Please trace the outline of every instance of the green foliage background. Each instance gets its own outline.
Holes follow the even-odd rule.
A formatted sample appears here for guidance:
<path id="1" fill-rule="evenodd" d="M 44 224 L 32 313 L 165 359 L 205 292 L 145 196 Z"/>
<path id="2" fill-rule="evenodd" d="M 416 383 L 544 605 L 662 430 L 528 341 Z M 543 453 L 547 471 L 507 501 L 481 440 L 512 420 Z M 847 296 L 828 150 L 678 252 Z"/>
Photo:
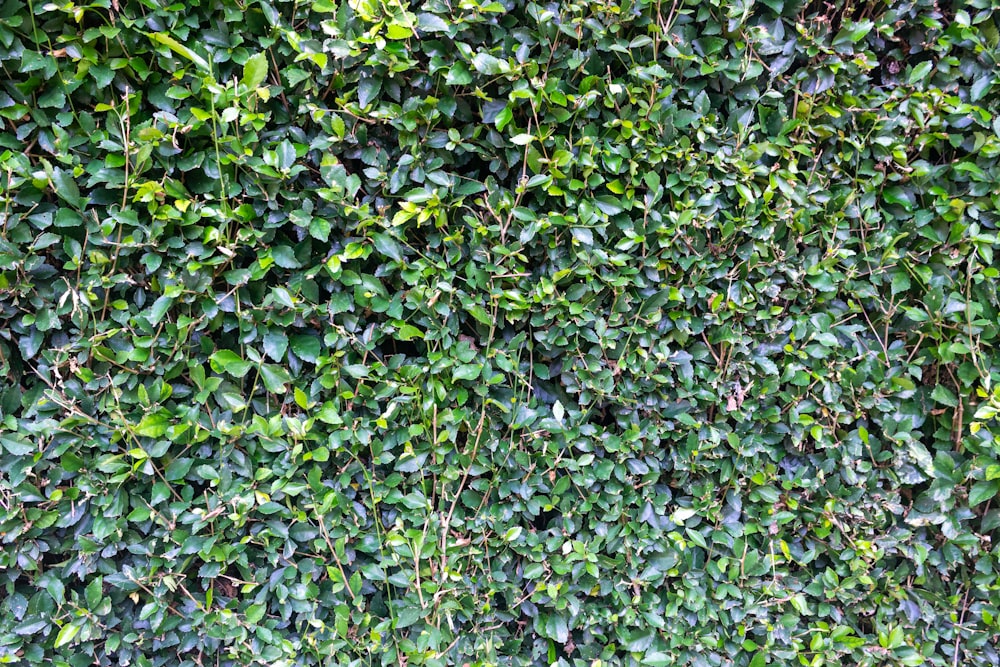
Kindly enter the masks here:
<path id="1" fill-rule="evenodd" d="M 0 375 L 0 663 L 69 665 L 837 665 L 998 665 L 999 394 L 996 264 L 1000 138 L 998 16 L 988 0 L 562 2 L 334 0 L 98 0 L 89 4 L 0 1 Z"/>

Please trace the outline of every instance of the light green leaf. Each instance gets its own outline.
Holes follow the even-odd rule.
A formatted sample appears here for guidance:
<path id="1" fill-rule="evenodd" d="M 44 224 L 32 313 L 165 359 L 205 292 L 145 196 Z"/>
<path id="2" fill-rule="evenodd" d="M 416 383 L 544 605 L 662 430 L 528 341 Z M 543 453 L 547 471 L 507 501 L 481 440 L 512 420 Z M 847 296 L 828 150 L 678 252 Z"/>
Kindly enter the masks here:
<path id="1" fill-rule="evenodd" d="M 70 643 L 77 636 L 80 631 L 80 626 L 75 623 L 68 623 L 62 627 L 57 635 L 54 645 L 55 649 Z"/>
<path id="2" fill-rule="evenodd" d="M 482 364 L 464 364 L 456 367 L 453 372 L 453 381 L 462 380 L 470 381 L 478 378 L 482 370 Z"/>
<path id="3" fill-rule="evenodd" d="M 908 449 L 913 459 L 921 470 L 927 475 L 931 477 L 936 477 L 933 464 L 933 460 L 927 448 L 919 441 L 911 438 L 907 442 Z"/>
<path id="4" fill-rule="evenodd" d="M 135 428 L 135 434 L 143 437 L 158 438 L 165 434 L 169 428 L 170 424 L 169 414 L 162 412 L 146 415 Z"/>
<path id="5" fill-rule="evenodd" d="M 418 26 L 420 30 L 428 32 L 448 32 L 449 28 L 449 24 L 443 19 L 437 15 L 425 12 L 417 15 Z"/>
<path id="6" fill-rule="evenodd" d="M 409 26 L 399 23 L 389 23 L 386 28 L 386 37 L 391 40 L 404 40 L 409 38 L 413 35 L 413 31 Z"/>
<path id="7" fill-rule="evenodd" d="M 266 611 L 265 605 L 261 604 L 253 604 L 248 606 L 245 613 L 246 620 L 252 624 L 256 624 L 264 618 Z"/>
<path id="8" fill-rule="evenodd" d="M 268 71 L 268 63 L 266 53 L 262 52 L 249 57 L 244 65 L 243 71 L 242 84 L 246 89 L 251 90 L 257 88 L 266 78 Z"/>
<path id="9" fill-rule="evenodd" d="M 180 56 L 191 62 L 201 69 L 206 73 L 211 73 L 211 69 L 209 63 L 194 51 L 179 42 L 173 37 L 167 33 L 161 32 L 146 33 L 152 40 L 166 46 Z"/>
<path id="10" fill-rule="evenodd" d="M 670 519 L 673 523 L 682 524 L 687 520 L 693 517 L 698 513 L 694 508 L 688 508 L 680 507 L 673 512 Z"/>
<path id="11" fill-rule="evenodd" d="M 406 341 L 417 339 L 422 339 L 425 333 L 418 328 L 408 324 L 402 324 L 398 330 L 396 336 L 399 340 Z"/>
<path id="12" fill-rule="evenodd" d="M 927 60 L 915 66 L 911 72 L 908 79 L 908 83 L 912 85 L 923 80 L 930 72 L 933 66 L 933 61 Z"/>
<path id="13" fill-rule="evenodd" d="M 370 76 L 366 76 L 358 83 L 358 103 L 363 108 L 368 106 L 378 95 L 382 87 L 382 78 Z"/>
<path id="14" fill-rule="evenodd" d="M 249 371 L 252 366 L 250 362 L 246 361 L 236 353 L 230 350 L 219 350 L 211 355 L 209 359 L 212 370 L 218 373 L 227 373 L 241 379 Z"/>
<path id="15" fill-rule="evenodd" d="M 500 74 L 503 70 L 506 64 L 499 59 L 487 53 L 479 53 L 474 56 L 472 63 L 474 67 L 478 72 L 489 75 L 493 75 Z"/>
<path id="16" fill-rule="evenodd" d="M 290 382 L 291 378 L 288 372 L 281 366 L 273 364 L 262 364 L 260 368 L 261 378 L 267 390 L 272 393 L 277 394 L 282 394 L 286 389 L 286 384 Z"/>
<path id="17" fill-rule="evenodd" d="M 97 575 L 85 589 L 85 598 L 87 605 L 90 610 L 94 610 L 99 605 L 103 595 L 103 577 Z"/>
<path id="18" fill-rule="evenodd" d="M 472 82 L 473 78 L 464 62 L 455 62 L 449 69 L 446 78 L 446 84 L 451 86 L 466 85 Z"/>

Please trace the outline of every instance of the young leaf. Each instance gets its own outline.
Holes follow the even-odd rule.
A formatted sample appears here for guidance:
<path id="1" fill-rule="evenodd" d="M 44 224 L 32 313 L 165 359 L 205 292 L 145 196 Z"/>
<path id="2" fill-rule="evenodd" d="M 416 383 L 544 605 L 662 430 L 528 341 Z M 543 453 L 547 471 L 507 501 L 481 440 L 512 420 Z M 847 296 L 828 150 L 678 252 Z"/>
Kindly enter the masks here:
<path id="1" fill-rule="evenodd" d="M 145 34 L 153 40 L 161 44 L 166 46 L 179 55 L 194 64 L 206 73 L 211 74 L 211 69 L 209 63 L 203 58 L 191 49 L 177 41 L 174 37 L 167 33 L 163 32 L 153 32 Z"/>
<path id="2" fill-rule="evenodd" d="M 55 640 L 54 647 L 58 648 L 70 643 L 78 634 L 80 632 L 81 626 L 72 622 L 62 626 Z"/>
<path id="3" fill-rule="evenodd" d="M 243 74 L 241 84 L 248 90 L 252 90 L 258 87 L 266 78 L 268 71 L 268 62 L 266 54 L 262 52 L 249 57 L 244 65 Z"/>

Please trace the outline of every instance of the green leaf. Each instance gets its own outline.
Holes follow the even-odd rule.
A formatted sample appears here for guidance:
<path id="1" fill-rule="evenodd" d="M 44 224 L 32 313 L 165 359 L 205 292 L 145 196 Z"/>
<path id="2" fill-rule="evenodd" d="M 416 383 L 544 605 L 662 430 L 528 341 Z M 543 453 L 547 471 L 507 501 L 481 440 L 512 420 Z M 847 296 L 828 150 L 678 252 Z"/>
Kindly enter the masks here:
<path id="1" fill-rule="evenodd" d="M 509 542 L 513 542 L 517 540 L 520 536 L 523 530 L 521 526 L 515 526 L 510 528 L 505 532 L 504 537 L 505 541 Z"/>
<path id="2" fill-rule="evenodd" d="M 913 192 L 900 186 L 893 186 L 885 189 L 883 193 L 885 201 L 891 204 L 895 204 L 901 206 L 908 211 L 912 211 L 915 205 L 915 200 Z"/>
<path id="3" fill-rule="evenodd" d="M 202 464 L 197 467 L 195 471 L 200 478 L 207 481 L 218 481 L 220 478 L 219 474 L 214 467 L 206 464 Z"/>
<path id="4" fill-rule="evenodd" d="M 912 85 L 917 83 L 925 79 L 932 69 L 934 62 L 927 60 L 917 65 L 912 69 L 908 78 L 908 83 Z"/>
<path id="5" fill-rule="evenodd" d="M 246 89 L 256 89 L 265 79 L 267 75 L 269 66 L 266 54 L 262 52 L 253 55 L 248 58 L 244 65 L 243 71 L 242 84 Z"/>
<path id="6" fill-rule="evenodd" d="M 281 366 L 273 364 L 263 364 L 260 368 L 261 378 L 267 390 L 272 393 L 277 394 L 283 394 L 286 390 L 286 386 L 292 379 L 289 373 Z"/>
<path id="7" fill-rule="evenodd" d="M 994 508 L 986 512 L 983 517 L 981 527 L 981 531 L 984 533 L 990 533 L 1000 527 L 1000 508 Z"/>
<path id="8" fill-rule="evenodd" d="M 309 226 L 309 232 L 312 237 L 320 241 L 326 242 L 329 238 L 332 228 L 330 221 L 325 218 L 316 217 L 311 220 Z"/>
<path id="9" fill-rule="evenodd" d="M 841 44 L 847 42 L 856 43 L 862 40 L 873 29 L 874 25 L 872 21 L 860 21 L 856 23 L 850 22 L 843 27 L 837 34 L 833 41 L 833 44 Z"/>
<path id="10" fill-rule="evenodd" d="M 959 404 L 958 399 L 952 391 L 944 385 L 938 385 L 931 391 L 931 397 L 937 402 L 950 407 L 957 408 Z"/>
<path id="11" fill-rule="evenodd" d="M 492 325 L 493 321 L 484 308 L 475 304 L 470 304 L 464 308 L 478 321 L 488 326 Z"/>
<path id="12" fill-rule="evenodd" d="M 210 363 L 212 370 L 218 373 L 227 373 L 238 378 L 243 377 L 254 365 L 247 361 L 231 350 L 220 350 L 210 355 Z"/>
<path id="13" fill-rule="evenodd" d="M 556 400 L 552 406 L 553 416 L 558 423 L 562 424 L 565 416 L 565 409 L 560 400 Z"/>
<path id="14" fill-rule="evenodd" d="M 656 634 L 654 629 L 650 628 L 643 628 L 634 630 L 630 632 L 628 641 L 624 644 L 627 650 L 633 652 L 642 652 L 647 650 L 652 644 Z"/>
<path id="15" fill-rule="evenodd" d="M 301 360 L 314 363 L 318 360 L 322 347 L 320 339 L 316 336 L 302 335 L 295 335 L 290 337 L 290 348 Z"/>
<path id="16" fill-rule="evenodd" d="M 552 613 L 546 619 L 545 626 L 546 636 L 554 640 L 560 644 L 565 644 L 569 638 L 569 631 L 567 619 L 560 614 Z"/>
<path id="17" fill-rule="evenodd" d="M 296 269 L 301 267 L 301 262 L 296 258 L 294 250 L 290 246 L 281 245 L 271 248 L 271 255 L 274 260 L 275 264 L 282 268 L 289 269 Z"/>
<path id="18" fill-rule="evenodd" d="M 181 480 L 185 478 L 193 465 L 194 459 L 187 457 L 173 459 L 167 466 L 164 471 L 164 478 L 169 482 Z"/>
<path id="19" fill-rule="evenodd" d="M 423 615 L 422 611 L 419 606 L 411 606 L 402 608 L 397 617 L 397 621 L 395 627 L 399 629 L 410 627 L 420 621 Z"/>
<path id="20" fill-rule="evenodd" d="M 482 369 L 482 364 L 462 364 L 454 368 L 452 381 L 465 380 L 469 381 L 477 379 L 481 373 Z"/>
<path id="21" fill-rule="evenodd" d="M 308 409 L 310 402 L 306 393 L 299 388 L 300 387 L 295 387 L 293 391 L 293 397 L 295 402 L 300 408 L 304 409 Z"/>
<path id="22" fill-rule="evenodd" d="M 990 481 L 982 481 L 975 483 L 969 493 L 969 506 L 974 507 L 994 497 L 1000 489 L 1000 480 L 992 480 Z"/>
<path id="23" fill-rule="evenodd" d="M 348 364 L 343 367 L 343 371 L 351 377 L 359 379 L 369 376 L 369 370 L 364 364 Z"/>
<path id="24" fill-rule="evenodd" d="M 381 254 L 397 261 L 402 261 L 403 257 L 400 244 L 388 234 L 382 233 L 377 233 L 372 236 L 376 250 Z"/>
<path id="25" fill-rule="evenodd" d="M 17 434 L 0 436 L 0 443 L 7 452 L 15 456 L 26 456 L 35 451 L 35 447 L 21 435 Z"/>
<path id="26" fill-rule="evenodd" d="M 160 296 L 153 303 L 146 318 L 153 327 L 158 325 L 174 303 L 174 297 Z"/>
<path id="27" fill-rule="evenodd" d="M 265 605 L 261 604 L 252 604 L 247 607 L 244 615 L 247 621 L 252 624 L 258 623 L 264 618 L 266 611 Z"/>
<path id="28" fill-rule="evenodd" d="M 56 193 L 61 199 L 77 209 L 81 208 L 84 203 L 81 197 L 78 185 L 72 174 L 60 168 L 57 167 L 52 170 L 52 183 Z M 63 226 L 60 223 L 56 226 Z"/>
<path id="29" fill-rule="evenodd" d="M 497 58 L 487 53 L 478 53 L 473 58 L 472 62 L 473 66 L 478 72 L 489 75 L 493 75 L 500 74 L 503 70 L 504 64 Z"/>
<path id="30" fill-rule="evenodd" d="M 409 26 L 399 23 L 393 22 L 386 25 L 386 37 L 391 40 L 404 40 L 409 38 L 414 35 L 412 30 Z"/>
<path id="31" fill-rule="evenodd" d="M 499 112 L 494 120 L 494 123 L 498 131 L 502 132 L 511 121 L 513 118 L 513 113 L 509 105 L 506 106 Z"/>
<path id="32" fill-rule="evenodd" d="M 54 216 L 53 225 L 58 228 L 72 228 L 79 227 L 83 221 L 83 217 L 75 210 L 67 208 L 60 208 Z M 83 202 L 77 202 L 75 205 L 83 206 Z"/>
<path id="33" fill-rule="evenodd" d="M 417 15 L 418 27 L 421 30 L 427 32 L 449 32 L 450 25 L 441 17 L 430 13 L 424 12 Z"/>
<path id="34" fill-rule="evenodd" d="M 290 292 L 286 288 L 279 286 L 272 288 L 272 295 L 274 298 L 275 303 L 282 307 L 291 309 L 295 309 L 295 301 Z"/>
<path id="35" fill-rule="evenodd" d="M 371 102 L 377 97 L 382 87 L 382 78 L 371 76 L 366 76 L 359 81 L 358 88 L 358 103 L 363 108 L 368 107 Z"/>
<path id="36" fill-rule="evenodd" d="M 63 626 L 62 627 L 57 635 L 54 644 L 56 649 L 72 642 L 77 635 L 79 634 L 81 627 L 75 623 L 71 622 Z"/>
<path id="37" fill-rule="evenodd" d="M 449 68 L 446 78 L 446 85 L 453 86 L 467 85 L 472 82 L 473 78 L 464 62 L 456 62 Z"/>
<path id="38" fill-rule="evenodd" d="M 662 308 L 670 300 L 671 291 L 669 288 L 658 291 L 643 302 L 638 312 L 639 316 L 645 316 Z"/>
<path id="39" fill-rule="evenodd" d="M 288 347 L 288 339 L 286 335 L 279 331 L 270 330 L 263 336 L 262 343 L 264 353 L 274 361 L 278 363 L 282 361 Z"/>
<path id="40" fill-rule="evenodd" d="M 912 648 L 908 647 L 895 650 L 895 656 L 899 663 L 908 667 L 913 667 L 924 664 L 925 660 L 923 656 Z"/>
<path id="41" fill-rule="evenodd" d="M 916 439 L 910 438 L 907 442 L 907 447 L 914 461 L 923 472 L 930 477 L 935 477 L 932 457 L 926 447 Z"/>
<path id="42" fill-rule="evenodd" d="M 161 32 L 145 33 L 154 41 L 166 46 L 178 55 L 194 64 L 205 72 L 211 74 L 211 69 L 208 62 L 202 57 L 167 33 Z"/>
<path id="43" fill-rule="evenodd" d="M 158 438 L 164 435 L 169 428 L 171 422 L 169 413 L 161 412 L 146 415 L 135 428 L 135 434 L 143 437 Z"/>
<path id="44" fill-rule="evenodd" d="M 85 590 L 85 598 L 88 608 L 92 611 L 96 609 L 100 603 L 103 596 L 103 583 L 104 581 L 102 576 L 96 576 L 87 586 Z"/>
<path id="45" fill-rule="evenodd" d="M 672 513 L 670 518 L 673 523 L 682 524 L 689 519 L 697 515 L 697 510 L 690 508 L 679 507 Z"/>
<path id="46" fill-rule="evenodd" d="M 402 324 L 397 331 L 396 336 L 399 340 L 407 341 L 424 338 L 424 332 L 418 328 L 408 324 Z"/>

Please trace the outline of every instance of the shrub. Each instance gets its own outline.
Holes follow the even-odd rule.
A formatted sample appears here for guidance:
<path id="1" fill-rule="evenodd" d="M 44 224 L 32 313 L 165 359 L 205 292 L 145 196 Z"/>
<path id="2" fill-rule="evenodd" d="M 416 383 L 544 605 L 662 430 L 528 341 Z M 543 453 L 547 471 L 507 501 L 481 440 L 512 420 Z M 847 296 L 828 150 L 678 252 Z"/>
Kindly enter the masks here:
<path id="1" fill-rule="evenodd" d="M 0 2 L 2 228 L 0 232 L 0 472 L 0 662 L 61 665 L 356 664 L 997 665 L 1000 465 L 996 265 L 1000 132 L 997 85 L 998 20 L 988 0 L 827 2 L 683 0 L 561 3 L 220 0 L 177 2 L 98 0 L 90 4 Z"/>

